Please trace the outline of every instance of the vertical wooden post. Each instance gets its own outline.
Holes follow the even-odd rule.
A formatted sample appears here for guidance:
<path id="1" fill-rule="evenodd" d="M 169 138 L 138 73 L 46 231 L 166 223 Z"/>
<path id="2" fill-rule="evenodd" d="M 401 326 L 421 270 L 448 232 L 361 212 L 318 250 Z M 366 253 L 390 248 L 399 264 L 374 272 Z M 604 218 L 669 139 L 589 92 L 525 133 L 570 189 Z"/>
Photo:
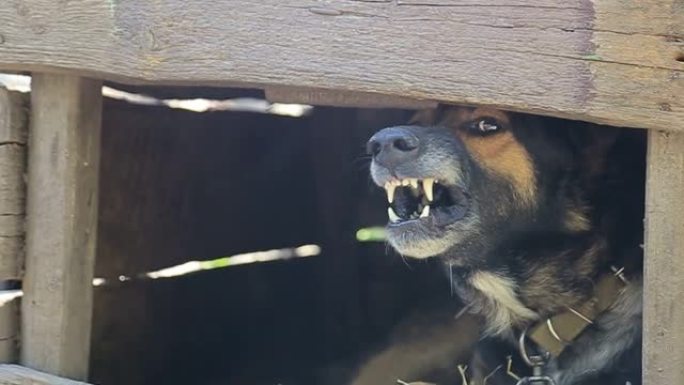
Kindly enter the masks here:
<path id="1" fill-rule="evenodd" d="M 644 383 L 648 385 L 671 384 L 684 384 L 684 306 L 681 299 L 684 292 L 684 133 L 668 133 L 651 130 L 648 135 L 647 177 L 646 196 L 646 222 L 644 292 L 644 310 L 643 357 Z"/>
<path id="2" fill-rule="evenodd" d="M 8 288 L 5 283 L 21 279 L 21 267 L 23 263 L 25 196 L 25 187 L 24 178 L 26 163 L 26 138 L 28 120 L 26 106 L 26 98 L 21 94 L 14 92 L 10 92 L 0 86 L 0 291 Z M 18 300 L 5 301 L 0 295 L 0 362 L 13 362 L 17 359 L 18 327 Z"/>
<path id="3" fill-rule="evenodd" d="M 0 88 L 0 280 L 19 278 L 21 262 L 19 256 L 23 243 L 23 219 L 25 211 L 25 188 L 23 179 L 25 170 L 25 162 L 27 122 L 26 104 L 23 95 Z"/>
<path id="4" fill-rule="evenodd" d="M 92 286 L 95 252 L 98 197 L 98 181 L 102 103 L 101 82 L 74 76 L 37 74 L 32 80 L 31 117 L 29 138 L 26 264 L 21 330 L 21 363 L 26 366 L 53 374 L 81 380 L 87 378 L 88 371 L 92 310 Z"/>

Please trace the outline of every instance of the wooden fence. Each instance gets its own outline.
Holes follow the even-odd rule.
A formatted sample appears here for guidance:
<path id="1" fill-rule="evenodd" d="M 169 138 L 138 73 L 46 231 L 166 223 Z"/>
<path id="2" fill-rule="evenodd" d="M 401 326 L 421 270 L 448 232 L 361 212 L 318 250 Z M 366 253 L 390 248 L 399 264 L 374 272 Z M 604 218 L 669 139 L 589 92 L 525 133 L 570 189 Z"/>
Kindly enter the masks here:
<path id="1" fill-rule="evenodd" d="M 645 263 L 644 379 L 647 384 L 684 384 L 684 309 L 677 301 L 684 288 L 684 67 L 684 10 L 679 0 L 643 0 L 635 3 L 616 0 L 493 0 L 487 3 L 476 0 L 300 0 L 180 1 L 149 2 L 16 0 L 0 2 L 0 69 L 33 73 L 28 179 L 25 293 L 21 319 L 22 341 L 21 363 L 57 375 L 85 380 L 87 374 L 97 198 L 98 162 L 102 80 L 139 84 L 238 86 L 263 88 L 272 99 L 362 106 L 374 101 L 383 105 L 424 105 L 439 102 L 492 105 L 518 111 L 649 129 Z M 0 165 L 16 179 L 0 179 L 0 191 L 20 191 L 24 182 L 16 178 L 25 149 L 23 136 L 6 139 L 7 125 L 0 114 L 0 156 L 16 160 Z M 16 277 L 20 253 L 0 236 L 0 276 Z M 10 376 L 16 367 L 0 367 L 0 384 L 20 384 Z M 12 226 L 0 221 L 0 232 Z M 0 107 L 8 98 L 0 93 Z M 22 236 L 17 229 L 9 238 Z"/>

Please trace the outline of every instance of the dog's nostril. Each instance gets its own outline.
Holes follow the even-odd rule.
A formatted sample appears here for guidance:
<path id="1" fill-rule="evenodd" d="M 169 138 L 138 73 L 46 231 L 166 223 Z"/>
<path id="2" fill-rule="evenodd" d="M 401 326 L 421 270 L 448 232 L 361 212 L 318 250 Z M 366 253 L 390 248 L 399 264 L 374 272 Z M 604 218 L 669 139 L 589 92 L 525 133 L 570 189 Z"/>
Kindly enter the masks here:
<path id="1" fill-rule="evenodd" d="M 406 127 L 391 127 L 382 130 L 377 133 L 371 138 L 367 144 L 367 150 L 368 154 L 373 156 L 373 160 L 379 165 L 392 169 L 416 159 L 419 155 L 420 139 L 415 135 Z"/>
<path id="2" fill-rule="evenodd" d="M 381 152 L 382 146 L 378 141 L 372 140 L 367 143 L 367 148 L 366 148 L 368 155 L 376 156 Z"/>
<path id="3" fill-rule="evenodd" d="M 399 150 L 404 152 L 408 152 L 416 149 L 418 146 L 417 140 L 412 140 L 415 138 L 399 138 L 394 140 L 393 145 L 395 148 Z"/>

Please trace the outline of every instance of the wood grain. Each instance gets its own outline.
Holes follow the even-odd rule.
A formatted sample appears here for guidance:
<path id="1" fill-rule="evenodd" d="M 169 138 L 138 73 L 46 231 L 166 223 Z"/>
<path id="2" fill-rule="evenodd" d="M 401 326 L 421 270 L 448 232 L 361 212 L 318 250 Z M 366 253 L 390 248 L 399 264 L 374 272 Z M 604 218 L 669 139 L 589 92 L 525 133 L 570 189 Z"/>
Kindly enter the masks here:
<path id="1" fill-rule="evenodd" d="M 89 385 L 83 382 L 74 381 L 52 375 L 16 365 L 0 365 L 0 385 Z"/>
<path id="2" fill-rule="evenodd" d="M 428 100 L 419 100 L 398 96 L 356 92 L 342 91 L 334 91 L 317 89 L 294 87 L 279 87 L 275 86 L 265 88 L 265 98 L 271 102 L 308 104 L 320 106 L 350 107 L 363 108 L 388 108 L 411 109 L 428 109 L 437 107 L 438 103 Z"/>
<path id="3" fill-rule="evenodd" d="M 28 110 L 27 95 L 10 91 L 0 86 L 0 144 L 9 143 L 26 144 L 27 136 Z"/>
<path id="4" fill-rule="evenodd" d="M 684 134 L 649 131 L 646 203 L 645 274 L 644 283 L 644 329 L 643 342 L 644 383 L 648 385 L 663 384 L 684 384 L 684 309 L 681 305 L 681 296 L 684 290 L 684 200 Z"/>
<path id="5" fill-rule="evenodd" d="M 24 177 L 26 165 L 25 160 L 26 152 L 27 112 L 26 108 L 27 102 L 25 95 L 14 92 L 10 92 L 0 86 L 0 280 L 11 279 L 18 279 L 23 261 L 23 226 L 25 207 L 25 188 Z"/>
<path id="6" fill-rule="evenodd" d="M 18 0 L 0 3 L 0 69 L 68 72 L 131 83 L 257 87 L 290 86 L 401 97 L 461 104 L 487 104 L 508 109 L 604 123 L 679 131 L 684 114 L 684 65 L 683 61 L 684 17 L 679 0 L 645 0 L 637 2 L 614 0 L 534 0 L 530 1 L 430 0 L 369 1 L 335 0 L 254 0 L 185 2 L 180 0 L 149 2 Z"/>
<path id="7" fill-rule="evenodd" d="M 21 363 L 32 368 L 75 379 L 86 379 L 88 373 L 92 304 L 92 285 L 96 238 L 101 112 L 101 82 L 72 76 L 38 74 L 33 77 L 32 86 L 28 186 L 26 250 L 26 272 L 23 288 L 21 335 Z"/>
<path id="8" fill-rule="evenodd" d="M 16 362 L 18 355 L 18 349 L 19 345 L 18 341 L 19 337 L 19 301 L 17 298 L 7 302 L 0 300 L 0 363 L 11 363 Z"/>

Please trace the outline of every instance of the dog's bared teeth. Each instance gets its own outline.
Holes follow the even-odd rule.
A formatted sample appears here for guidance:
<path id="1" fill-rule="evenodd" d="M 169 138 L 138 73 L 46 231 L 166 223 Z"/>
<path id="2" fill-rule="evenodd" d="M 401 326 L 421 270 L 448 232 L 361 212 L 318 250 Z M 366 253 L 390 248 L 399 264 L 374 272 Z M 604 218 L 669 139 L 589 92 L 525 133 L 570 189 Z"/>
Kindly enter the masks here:
<path id="1" fill-rule="evenodd" d="M 410 184 L 410 180 L 408 179 L 404 179 L 401 181 L 401 185 L 404 186 L 408 186 Z"/>
<path id="2" fill-rule="evenodd" d="M 418 179 L 412 178 L 413 179 L 409 179 L 409 183 L 412 187 L 412 188 L 417 190 L 418 188 Z"/>
<path id="3" fill-rule="evenodd" d="M 430 206 L 428 205 L 426 205 L 423 209 L 420 215 L 420 218 L 425 218 L 429 216 L 430 210 Z"/>
<path id="4" fill-rule="evenodd" d="M 425 195 L 430 203 L 434 200 L 433 187 L 434 186 L 435 180 L 431 178 L 427 178 L 423 180 L 423 188 Z"/>
<path id="5" fill-rule="evenodd" d="M 388 207 L 388 214 L 389 218 L 392 223 L 395 223 L 400 221 L 400 217 L 395 213 L 392 207 Z"/>
<path id="6" fill-rule="evenodd" d="M 395 183 L 391 182 L 386 182 L 385 187 L 387 195 L 387 199 L 390 204 L 393 203 L 395 190 L 397 186 Z"/>

